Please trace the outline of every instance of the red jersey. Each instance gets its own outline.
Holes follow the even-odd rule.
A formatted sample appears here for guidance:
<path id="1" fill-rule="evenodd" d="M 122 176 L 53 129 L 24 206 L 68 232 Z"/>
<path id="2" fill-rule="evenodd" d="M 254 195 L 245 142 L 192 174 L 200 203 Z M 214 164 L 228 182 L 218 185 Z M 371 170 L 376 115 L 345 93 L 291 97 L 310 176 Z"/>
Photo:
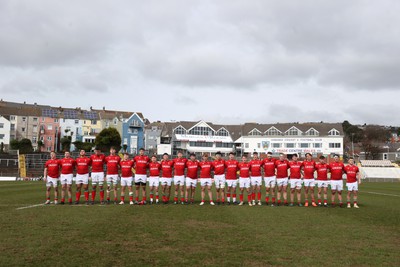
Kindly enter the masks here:
<path id="1" fill-rule="evenodd" d="M 120 156 L 116 155 L 110 155 L 106 157 L 105 160 L 107 168 L 107 174 L 112 175 L 117 175 L 118 173 L 119 164 L 121 160 Z"/>
<path id="2" fill-rule="evenodd" d="M 59 178 L 60 162 L 59 160 L 55 159 L 48 159 L 45 164 L 45 168 L 47 168 L 47 175 L 52 178 Z"/>
<path id="3" fill-rule="evenodd" d="M 329 167 L 331 174 L 331 180 L 342 180 L 343 175 L 344 171 L 344 164 L 341 162 L 335 163 L 337 162 L 334 162 L 330 163 Z"/>
<path id="4" fill-rule="evenodd" d="M 344 170 L 347 176 L 347 183 L 352 183 L 357 182 L 357 173 L 359 172 L 359 168 L 357 166 L 353 165 L 349 165 L 345 166 Z"/>
<path id="5" fill-rule="evenodd" d="M 164 160 L 161 162 L 162 176 L 164 178 L 172 178 L 172 168 L 174 164 L 175 163 L 171 160 Z"/>
<path id="6" fill-rule="evenodd" d="M 328 180 L 327 177 L 328 171 L 330 166 L 324 163 L 325 164 L 318 163 L 320 164 L 316 164 L 315 166 L 317 173 L 317 180 L 321 180 L 324 181 Z"/>
<path id="7" fill-rule="evenodd" d="M 187 159 L 185 158 L 176 158 L 173 160 L 174 164 L 174 176 L 184 176 L 186 165 Z"/>
<path id="8" fill-rule="evenodd" d="M 59 161 L 61 168 L 61 173 L 64 174 L 72 174 L 75 166 L 76 165 L 76 161 L 72 158 L 64 158 L 60 160 Z"/>
<path id="9" fill-rule="evenodd" d="M 186 176 L 189 178 L 193 179 L 197 179 L 198 177 L 198 172 L 199 162 L 197 160 L 193 161 L 190 160 L 186 162 L 187 172 Z"/>
<path id="10" fill-rule="evenodd" d="M 89 167 L 91 164 L 91 159 L 87 157 L 80 157 L 76 159 L 77 173 L 78 174 L 82 175 L 84 174 L 88 174 L 89 172 Z"/>
<path id="11" fill-rule="evenodd" d="M 264 176 L 266 177 L 270 177 L 275 176 L 275 161 L 277 161 L 273 158 L 270 159 L 266 158 L 262 161 L 262 163 L 264 170 Z"/>
<path id="12" fill-rule="evenodd" d="M 132 169 L 134 164 L 133 160 L 121 160 L 119 163 L 120 168 L 121 166 L 121 177 L 126 178 L 131 178 L 133 175 Z"/>
<path id="13" fill-rule="evenodd" d="M 149 166 L 150 177 L 158 177 L 160 176 L 161 164 L 158 162 L 151 162 L 150 161 Z"/>
<path id="14" fill-rule="evenodd" d="M 214 175 L 221 175 L 225 174 L 225 161 L 222 159 L 218 160 L 215 160 L 213 161 Z"/>
<path id="15" fill-rule="evenodd" d="M 277 168 L 276 178 L 287 178 L 288 176 L 288 174 L 289 164 L 287 160 L 280 161 L 282 160 L 276 160 L 275 162 L 276 170 Z"/>
<path id="16" fill-rule="evenodd" d="M 252 178 L 253 177 L 257 177 L 261 176 L 261 167 L 263 162 L 261 160 L 257 159 L 258 160 L 252 160 L 249 162 L 250 166 L 250 170 Z"/>
<path id="17" fill-rule="evenodd" d="M 135 156 L 133 160 L 135 164 L 135 168 L 136 174 L 144 175 L 148 174 L 147 173 L 148 164 L 150 161 L 149 157 L 145 155 L 142 156 L 138 155 L 139 156 Z"/>
<path id="18" fill-rule="evenodd" d="M 225 160 L 226 174 L 226 179 L 229 180 L 236 180 L 237 178 L 237 171 L 239 170 L 238 166 L 238 162 L 235 160 L 227 160 L 226 162 Z"/>
<path id="19" fill-rule="evenodd" d="M 302 165 L 304 174 L 304 179 L 314 179 L 315 166 L 315 162 L 313 161 L 303 161 Z"/>
<path id="20" fill-rule="evenodd" d="M 102 154 L 99 155 L 93 154 L 90 158 L 92 162 L 92 172 L 104 172 L 104 170 L 105 156 Z"/>
<path id="21" fill-rule="evenodd" d="M 301 179 L 301 171 L 302 163 L 298 161 L 292 161 L 288 163 L 290 168 L 290 178 L 293 179 Z"/>
<path id="22" fill-rule="evenodd" d="M 200 163 L 199 161 L 200 171 L 200 178 L 211 178 L 211 172 L 213 165 L 213 163 L 209 161 L 201 161 Z"/>
<path id="23" fill-rule="evenodd" d="M 249 178 L 250 165 L 249 162 L 240 162 L 239 164 L 238 162 L 238 167 L 240 172 L 239 176 L 241 177 L 239 178 Z"/>

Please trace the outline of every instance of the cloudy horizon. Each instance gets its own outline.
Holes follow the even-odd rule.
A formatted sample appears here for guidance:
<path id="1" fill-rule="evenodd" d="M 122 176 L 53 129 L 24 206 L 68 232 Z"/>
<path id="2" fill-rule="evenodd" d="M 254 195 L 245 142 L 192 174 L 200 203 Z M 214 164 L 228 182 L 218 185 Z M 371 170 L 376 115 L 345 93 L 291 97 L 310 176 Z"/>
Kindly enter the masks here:
<path id="1" fill-rule="evenodd" d="M 340 122 L 347 120 L 355 124 L 379 124 L 400 126 L 400 117 L 396 111 L 400 97 L 400 76 L 396 70 L 400 65 L 400 38 L 399 19 L 400 2 L 392 0 L 375 2 L 355 1 L 326 1 L 306 0 L 297 5 L 290 1 L 182 1 L 111 1 L 33 1 L 0 1 L 0 97 L 6 101 L 34 103 L 56 106 L 122 110 L 142 112 L 150 121 L 163 121 L 202 120 L 225 124 L 252 122 L 266 123 L 287 122 Z"/>

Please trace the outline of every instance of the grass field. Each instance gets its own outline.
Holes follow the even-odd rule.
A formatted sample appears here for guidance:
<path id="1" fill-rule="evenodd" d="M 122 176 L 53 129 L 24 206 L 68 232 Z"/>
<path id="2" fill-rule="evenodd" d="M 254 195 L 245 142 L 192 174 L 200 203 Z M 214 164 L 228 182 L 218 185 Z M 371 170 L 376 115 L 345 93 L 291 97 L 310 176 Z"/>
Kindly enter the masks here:
<path id="1" fill-rule="evenodd" d="M 151 205 L 141 206 L 118 205 L 70 206 L 39 206 L 17 210 L 17 208 L 43 203 L 45 188 L 43 182 L 0 182 L 0 266 L 22 266 L 27 265 L 46 266 L 246 266 L 288 265 L 303 266 L 316 266 L 373 265 L 400 266 L 400 183 L 364 183 L 360 186 L 359 209 L 335 208 L 247 206 Z"/>

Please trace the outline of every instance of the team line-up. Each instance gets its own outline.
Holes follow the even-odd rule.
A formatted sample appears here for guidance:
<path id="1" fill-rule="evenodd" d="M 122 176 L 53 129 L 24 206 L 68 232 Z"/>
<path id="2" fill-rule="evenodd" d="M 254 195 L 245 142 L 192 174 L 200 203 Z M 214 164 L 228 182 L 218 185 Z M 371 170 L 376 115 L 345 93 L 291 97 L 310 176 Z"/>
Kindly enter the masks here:
<path id="1" fill-rule="evenodd" d="M 336 194 L 338 198 L 338 206 L 343 207 L 342 195 L 343 185 L 343 174 L 347 175 L 347 207 L 351 209 L 351 196 L 353 200 L 353 207 L 358 209 L 357 200 L 358 184 L 362 183 L 358 167 L 354 163 L 354 159 L 350 158 L 347 166 L 340 162 L 339 156 L 335 155 L 333 163 L 327 164 L 324 156 L 320 156 L 317 162 L 313 161 L 311 154 L 307 153 L 304 161 L 300 162 L 297 155 L 293 155 L 291 161 L 287 160 L 285 154 L 281 153 L 278 159 L 273 158 L 272 153 L 268 152 L 265 159 L 260 159 L 258 153 L 254 152 L 250 160 L 244 155 L 239 163 L 235 158 L 234 153 L 230 153 L 228 159 L 223 159 L 221 153 L 217 152 L 214 160 L 210 161 L 207 153 L 202 155 L 202 160 L 198 161 L 195 154 L 191 154 L 189 159 L 184 158 L 182 152 L 178 152 L 177 158 L 171 160 L 166 152 L 159 163 L 156 156 L 148 157 L 145 153 L 144 149 L 140 149 L 138 155 L 131 160 L 128 153 L 124 153 L 123 158 L 116 154 L 116 150 L 112 147 L 108 156 L 103 155 L 99 149 L 95 149 L 95 153 L 89 157 L 85 156 L 85 151 L 81 149 L 79 158 L 73 159 L 69 152 L 65 152 L 65 157 L 57 160 L 55 152 L 50 153 L 51 158 L 45 163 L 44 178 L 47 187 L 45 204 L 50 204 L 50 190 L 54 187 L 54 203 L 58 205 L 58 184 L 61 183 L 61 204 L 65 204 L 66 192 L 68 196 L 68 203 L 72 205 L 72 184 L 74 179 L 76 186 L 75 204 L 79 204 L 82 187 L 87 206 L 95 203 L 97 187 L 99 186 L 100 204 L 109 204 L 111 190 L 113 190 L 114 203 L 124 204 L 126 188 L 129 193 L 129 203 L 143 205 L 147 204 L 146 191 L 146 185 L 149 181 L 150 197 L 150 204 L 159 203 L 159 187 L 161 183 L 162 201 L 166 205 L 170 200 L 172 182 L 174 186 L 174 204 L 193 204 L 196 186 L 200 181 L 201 191 L 201 200 L 200 205 L 204 205 L 207 192 L 210 205 L 221 204 L 232 204 L 244 205 L 243 192 L 247 191 L 247 202 L 249 206 L 262 205 L 261 196 L 262 179 L 266 190 L 265 205 L 281 205 L 283 196 L 283 205 L 303 206 L 300 194 L 304 185 L 304 206 L 323 206 L 328 207 L 327 196 L 329 186 L 331 191 L 331 206 L 335 206 Z M 213 182 L 216 189 L 216 202 L 213 201 L 213 194 L 211 190 Z M 118 202 L 117 189 L 119 183 L 121 187 L 120 199 Z M 316 185 L 318 189 L 318 198 L 315 202 L 314 189 Z M 91 179 L 91 200 L 89 200 L 89 175 Z M 290 203 L 287 197 L 287 187 L 290 183 Z M 237 184 L 239 184 L 239 202 L 236 198 Z M 104 181 L 108 185 L 104 196 Z M 134 200 L 133 185 L 135 185 L 135 202 Z M 139 194 L 141 190 L 142 198 L 139 203 Z M 106 165 L 106 176 L 103 170 Z M 316 171 L 317 177 L 313 177 Z M 297 202 L 293 201 L 297 196 Z M 311 203 L 308 202 L 311 195 Z"/>

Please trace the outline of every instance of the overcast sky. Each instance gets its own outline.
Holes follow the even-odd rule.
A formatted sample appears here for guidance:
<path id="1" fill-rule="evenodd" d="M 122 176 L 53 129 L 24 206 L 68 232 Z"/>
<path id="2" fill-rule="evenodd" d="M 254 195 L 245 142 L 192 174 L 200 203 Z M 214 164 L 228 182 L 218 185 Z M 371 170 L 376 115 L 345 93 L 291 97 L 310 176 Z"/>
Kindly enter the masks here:
<path id="1" fill-rule="evenodd" d="M 142 112 L 150 120 L 204 120 L 216 123 L 275 122 L 301 122 L 316 121 L 341 122 L 346 119 L 353 123 L 374 123 L 400 126 L 400 0 L 364 1 L 321 1 L 257 0 L 181 1 L 98 1 L 40 1 L 1 0 L 0 5 L 0 93 L 2 100 L 46 104 L 57 106 L 113 109 Z"/>

